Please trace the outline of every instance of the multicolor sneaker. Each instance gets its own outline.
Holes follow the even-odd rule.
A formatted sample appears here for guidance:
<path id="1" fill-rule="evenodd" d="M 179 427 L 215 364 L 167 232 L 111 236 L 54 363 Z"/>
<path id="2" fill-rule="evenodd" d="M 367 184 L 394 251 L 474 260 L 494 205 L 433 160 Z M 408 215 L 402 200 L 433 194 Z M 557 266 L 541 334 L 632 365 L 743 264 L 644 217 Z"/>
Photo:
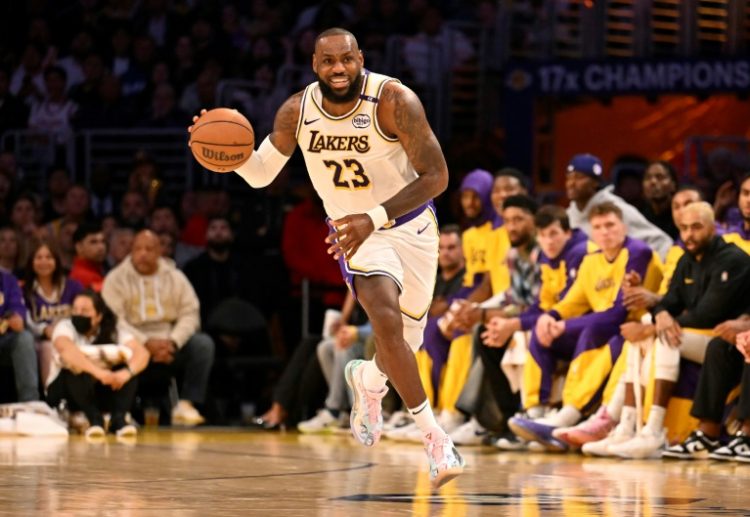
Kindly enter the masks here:
<path id="1" fill-rule="evenodd" d="M 568 450 L 568 445 L 553 436 L 553 431 L 558 427 L 551 425 L 542 423 L 529 419 L 517 417 L 513 417 L 509 420 L 508 424 L 513 433 L 522 439 L 529 441 L 535 441 L 541 443 L 547 451 L 554 452 L 564 452 Z"/>
<path id="2" fill-rule="evenodd" d="M 750 438 L 740 431 L 734 437 L 728 444 L 717 449 L 709 453 L 709 458 L 717 460 L 728 461 L 737 461 L 750 462 Z M 741 457 L 746 459 L 740 459 Z"/>
<path id="3" fill-rule="evenodd" d="M 552 436 L 574 448 L 578 448 L 587 443 L 601 440 L 607 437 L 617 424 L 608 413 L 606 406 L 601 406 L 597 412 L 586 420 L 572 427 L 559 428 L 552 432 Z"/>
<path id="4" fill-rule="evenodd" d="M 709 438 L 701 430 L 696 430 L 682 443 L 669 447 L 661 453 L 663 458 L 684 459 L 690 460 L 693 459 L 704 459 L 708 458 L 710 454 L 720 447 L 719 441 Z"/>
<path id="5" fill-rule="evenodd" d="M 608 449 L 609 454 L 615 456 L 628 459 L 647 459 L 660 458 L 662 450 L 666 443 L 666 429 L 662 429 L 656 432 L 646 426 L 631 439 L 622 443 L 610 445 Z"/>
<path id="6" fill-rule="evenodd" d="M 463 473 L 465 462 L 461 455 L 457 451 L 450 437 L 440 428 L 434 427 L 423 436 L 423 441 L 429 462 L 431 484 L 434 491 L 454 478 Z"/>
<path id="7" fill-rule="evenodd" d="M 350 415 L 350 423 L 351 431 L 356 440 L 368 447 L 376 445 L 381 437 L 383 426 L 383 420 L 381 403 L 388 390 L 385 386 L 381 392 L 374 393 L 365 389 L 362 379 L 362 365 L 366 362 L 362 360 L 352 360 L 345 366 L 345 379 L 352 392 L 353 405 Z"/>

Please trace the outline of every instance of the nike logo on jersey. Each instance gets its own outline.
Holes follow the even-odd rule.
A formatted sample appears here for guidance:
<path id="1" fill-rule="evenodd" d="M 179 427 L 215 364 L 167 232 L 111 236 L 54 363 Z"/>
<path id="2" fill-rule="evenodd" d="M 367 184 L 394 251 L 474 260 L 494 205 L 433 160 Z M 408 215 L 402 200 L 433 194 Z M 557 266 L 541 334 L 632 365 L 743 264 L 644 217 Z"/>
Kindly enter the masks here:
<path id="1" fill-rule="evenodd" d="M 305 119 L 304 121 L 304 125 L 308 125 L 313 123 L 321 119 L 319 118 L 315 118 L 317 119 L 309 120 Z"/>
<path id="2" fill-rule="evenodd" d="M 422 228 L 417 230 L 417 234 L 422 234 L 430 225 L 430 223 L 428 223 Z"/>

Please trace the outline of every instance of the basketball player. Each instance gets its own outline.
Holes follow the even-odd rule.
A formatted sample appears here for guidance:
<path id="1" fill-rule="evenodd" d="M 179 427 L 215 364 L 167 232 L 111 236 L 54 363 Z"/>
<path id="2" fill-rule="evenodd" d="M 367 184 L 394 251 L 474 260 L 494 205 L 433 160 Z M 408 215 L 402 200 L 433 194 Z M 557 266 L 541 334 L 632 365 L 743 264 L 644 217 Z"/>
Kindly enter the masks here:
<path id="1" fill-rule="evenodd" d="M 363 55 L 354 36 L 346 30 L 332 27 L 317 36 L 312 66 L 318 80 L 288 99 L 276 114 L 273 132 L 236 172 L 255 189 L 271 184 L 299 143 L 313 184 L 322 199 L 332 231 L 327 240 L 330 254 L 338 260 L 348 285 L 366 311 L 371 322 L 376 344 L 376 356 L 372 361 L 352 360 L 346 367 L 346 378 L 354 396 L 350 422 L 353 436 L 365 446 L 375 446 L 382 434 L 381 402 L 389 379 L 405 402 L 423 435 L 434 489 L 463 472 L 464 462 L 448 436 L 438 425 L 419 378 L 413 352 L 420 347 L 437 271 L 438 229 L 431 199 L 445 190 L 448 182 L 447 164 L 417 96 L 397 80 L 365 70 Z"/>

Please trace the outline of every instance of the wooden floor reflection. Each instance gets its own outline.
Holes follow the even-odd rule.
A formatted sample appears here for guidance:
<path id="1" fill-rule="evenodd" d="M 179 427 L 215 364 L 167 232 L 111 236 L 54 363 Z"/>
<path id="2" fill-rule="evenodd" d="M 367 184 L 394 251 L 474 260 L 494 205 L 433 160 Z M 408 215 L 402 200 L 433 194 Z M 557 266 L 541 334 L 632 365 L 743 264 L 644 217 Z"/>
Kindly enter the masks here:
<path id="1" fill-rule="evenodd" d="M 221 430 L 143 432 L 134 443 L 121 443 L 110 437 L 102 443 L 88 443 L 82 438 L 58 439 L 0 438 L 0 515 L 112 515 L 116 516 L 313 515 L 332 517 L 358 515 L 433 515 L 457 517 L 481 515 L 538 516 L 636 515 L 655 516 L 750 515 L 750 465 L 710 462 L 621 461 L 584 458 L 580 456 L 498 452 L 483 448 L 461 448 L 469 466 L 466 474 L 434 495 L 429 490 L 424 453 L 420 446 L 383 442 L 372 450 L 358 446 L 347 436 L 318 436 Z"/>

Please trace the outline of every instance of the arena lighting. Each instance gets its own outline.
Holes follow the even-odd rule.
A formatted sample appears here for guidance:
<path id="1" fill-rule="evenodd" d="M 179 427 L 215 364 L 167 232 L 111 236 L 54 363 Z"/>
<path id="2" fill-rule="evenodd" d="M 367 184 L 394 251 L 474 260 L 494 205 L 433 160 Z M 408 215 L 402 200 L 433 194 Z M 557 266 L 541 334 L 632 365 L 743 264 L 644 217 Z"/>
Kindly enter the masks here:
<path id="1" fill-rule="evenodd" d="M 584 6 L 589 9 L 593 8 L 594 6 L 594 0 L 584 0 Z"/>

